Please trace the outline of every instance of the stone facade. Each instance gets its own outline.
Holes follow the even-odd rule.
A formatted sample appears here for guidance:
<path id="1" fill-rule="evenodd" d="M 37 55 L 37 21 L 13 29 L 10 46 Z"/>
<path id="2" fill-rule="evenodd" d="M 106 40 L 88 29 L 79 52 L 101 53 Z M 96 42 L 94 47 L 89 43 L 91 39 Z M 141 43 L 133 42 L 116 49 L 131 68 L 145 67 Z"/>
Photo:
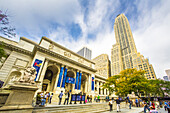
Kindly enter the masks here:
<path id="1" fill-rule="evenodd" d="M 65 92 L 66 90 L 68 91 L 72 90 L 71 91 L 72 94 L 76 94 L 81 92 L 87 95 L 91 95 L 91 97 L 93 97 L 98 94 L 95 94 L 95 82 L 99 80 L 103 80 L 101 84 L 103 84 L 107 78 L 104 78 L 97 74 L 96 75 L 95 63 L 92 61 L 87 59 L 68 49 L 60 45 L 46 37 L 42 37 L 39 43 L 34 42 L 24 37 L 21 37 L 19 42 L 12 41 L 8 39 L 1 37 L 0 38 L 0 44 L 3 44 L 5 50 L 8 56 L 7 58 L 4 58 L 4 62 L 1 64 L 0 71 L 0 80 L 4 82 L 3 86 L 4 86 L 8 85 L 13 77 L 19 77 L 24 73 L 24 69 L 28 66 L 32 66 L 36 69 L 37 73 L 35 81 L 37 82 L 39 88 L 37 92 L 44 91 L 49 92 L 53 92 L 55 98 L 61 91 Z M 75 82 L 73 84 L 65 82 L 67 78 L 67 77 L 74 78 Z M 102 95 L 105 94 L 109 94 L 107 93 L 102 93 Z"/>

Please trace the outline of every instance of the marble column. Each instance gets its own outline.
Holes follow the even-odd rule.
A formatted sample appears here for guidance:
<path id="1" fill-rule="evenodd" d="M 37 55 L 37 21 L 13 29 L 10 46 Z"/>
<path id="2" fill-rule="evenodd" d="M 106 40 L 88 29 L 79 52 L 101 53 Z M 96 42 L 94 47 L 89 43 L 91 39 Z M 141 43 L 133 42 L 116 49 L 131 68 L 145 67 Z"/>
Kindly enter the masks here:
<path id="1" fill-rule="evenodd" d="M 78 90 L 81 90 L 81 82 L 82 72 L 80 72 L 79 75 L 79 81 L 78 86 Z"/>
<path id="2" fill-rule="evenodd" d="M 88 90 L 88 84 L 87 79 L 86 77 L 85 84 L 85 93 L 89 92 L 88 91 L 87 88 Z"/>
<path id="3" fill-rule="evenodd" d="M 101 81 L 100 83 L 100 87 L 101 91 L 100 89 L 101 93 L 100 91 L 101 95 L 103 95 L 102 83 Z"/>
<path id="4" fill-rule="evenodd" d="M 63 77 L 62 86 L 60 87 L 65 88 L 65 84 L 67 72 L 67 67 L 66 65 Z"/>
<path id="5" fill-rule="evenodd" d="M 89 76 L 88 83 L 88 87 L 90 93 L 91 91 L 91 85 L 92 79 L 90 74 L 87 76 Z"/>
<path id="6" fill-rule="evenodd" d="M 95 81 L 97 82 L 97 92 L 99 95 L 99 81 Z"/>
<path id="7" fill-rule="evenodd" d="M 78 89 L 78 81 L 79 75 L 79 71 L 77 71 L 76 75 L 75 88 L 76 89 Z"/>
<path id="8" fill-rule="evenodd" d="M 60 87 L 61 83 L 62 75 L 63 75 L 64 65 L 61 65 L 59 77 L 57 85 L 57 87 Z"/>

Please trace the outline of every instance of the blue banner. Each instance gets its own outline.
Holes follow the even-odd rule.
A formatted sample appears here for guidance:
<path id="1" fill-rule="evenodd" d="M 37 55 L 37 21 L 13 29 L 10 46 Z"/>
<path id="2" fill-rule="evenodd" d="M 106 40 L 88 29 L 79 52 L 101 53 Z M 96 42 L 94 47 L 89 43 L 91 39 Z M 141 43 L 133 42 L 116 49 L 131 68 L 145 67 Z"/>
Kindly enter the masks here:
<path id="1" fill-rule="evenodd" d="M 63 79 L 62 86 L 60 87 L 65 87 L 65 84 L 67 72 L 67 68 L 65 68 Z"/>
<path id="2" fill-rule="evenodd" d="M 76 101 L 76 95 L 72 95 L 71 97 L 71 101 Z"/>
<path id="3" fill-rule="evenodd" d="M 76 84 L 75 83 L 75 78 L 70 77 L 66 77 L 66 83 Z"/>
<path id="4" fill-rule="evenodd" d="M 39 71 L 40 68 L 42 64 L 42 60 L 35 59 L 35 61 L 33 65 L 33 66 L 36 70 L 37 73 L 34 81 L 36 81 Z"/>
<path id="5" fill-rule="evenodd" d="M 94 77 L 92 77 L 92 91 L 94 91 Z"/>
<path id="6" fill-rule="evenodd" d="M 59 77 L 57 85 L 57 87 L 60 87 L 62 77 L 63 73 L 64 66 L 63 68 L 61 65 Z"/>
<path id="7" fill-rule="evenodd" d="M 78 82 L 79 72 L 77 72 L 76 77 L 75 89 L 78 89 Z"/>
<path id="8" fill-rule="evenodd" d="M 81 81 L 82 73 L 80 73 L 79 76 L 79 81 L 78 86 L 78 90 L 81 90 Z"/>
<path id="9" fill-rule="evenodd" d="M 81 95 L 77 95 L 76 101 L 81 101 Z"/>
<path id="10" fill-rule="evenodd" d="M 85 95 L 82 95 L 82 101 L 85 101 Z"/>

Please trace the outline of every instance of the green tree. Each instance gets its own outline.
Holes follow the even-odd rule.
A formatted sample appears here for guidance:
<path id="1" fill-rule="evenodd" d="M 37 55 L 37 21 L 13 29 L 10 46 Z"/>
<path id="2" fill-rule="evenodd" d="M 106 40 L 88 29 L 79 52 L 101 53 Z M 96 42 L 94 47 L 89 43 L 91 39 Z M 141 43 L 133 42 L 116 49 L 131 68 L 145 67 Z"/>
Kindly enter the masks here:
<path id="1" fill-rule="evenodd" d="M 109 89 L 112 93 L 114 90 L 116 95 L 125 96 L 130 93 L 133 92 L 138 95 L 142 92 L 147 91 L 145 90 L 150 90 L 144 87 L 148 87 L 149 84 L 148 83 L 147 79 L 144 77 L 145 71 L 141 70 L 133 69 L 127 69 L 122 71 L 117 75 L 113 76 L 107 79 L 105 85 L 104 83 L 103 88 L 105 88 Z"/>
<path id="2" fill-rule="evenodd" d="M 10 26 L 9 16 L 8 16 L 6 12 L 5 13 L 0 10 L 0 32 L 5 35 L 11 38 L 11 37 L 15 37 L 16 36 L 15 29 L 14 27 Z"/>
<path id="3" fill-rule="evenodd" d="M 150 93 L 151 95 L 156 97 L 159 96 L 163 97 L 166 95 L 164 94 L 169 94 L 170 96 L 170 82 L 169 81 L 159 80 L 161 79 L 157 79 L 155 80 L 149 80 L 150 84 L 152 85 L 152 89 L 150 89 Z"/>
<path id="4" fill-rule="evenodd" d="M 169 94 L 170 96 L 170 82 L 168 81 L 158 80 L 160 79 L 153 80 L 149 80 L 144 77 L 145 71 L 141 70 L 133 69 L 127 69 L 120 72 L 119 75 L 117 75 L 110 77 L 106 80 L 106 82 L 103 86 L 103 88 L 105 88 L 109 89 L 110 92 L 115 92 L 116 95 L 123 96 L 127 96 L 127 94 L 129 94 L 133 92 L 138 96 L 142 93 L 146 96 L 148 97 L 153 96 L 159 96 L 164 97 L 164 94 Z"/>
<path id="5" fill-rule="evenodd" d="M 2 62 L 2 58 L 7 56 L 6 53 L 3 48 L 1 44 L 0 46 L 0 62 Z"/>

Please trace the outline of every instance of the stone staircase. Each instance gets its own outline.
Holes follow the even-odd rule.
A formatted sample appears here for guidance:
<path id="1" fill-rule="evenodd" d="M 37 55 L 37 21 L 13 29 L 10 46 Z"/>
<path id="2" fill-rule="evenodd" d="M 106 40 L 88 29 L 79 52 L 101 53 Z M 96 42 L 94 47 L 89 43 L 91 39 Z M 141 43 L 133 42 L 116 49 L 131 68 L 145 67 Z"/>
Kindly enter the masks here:
<path id="1" fill-rule="evenodd" d="M 34 108 L 33 113 L 99 113 L 104 112 L 109 110 L 109 106 L 108 103 L 95 103 L 91 104 L 89 103 L 87 104 L 80 104 L 64 105 L 49 105 L 45 107 L 38 107 Z M 126 107 L 125 104 L 126 103 L 121 103 L 121 108 Z M 113 104 L 113 109 L 116 109 L 116 103 Z"/>
<path id="2" fill-rule="evenodd" d="M 10 71 L 12 67 L 13 66 L 16 59 L 17 58 L 13 55 L 10 55 L 6 60 L 3 65 L 1 69 L 0 70 L 0 80 L 5 81 L 8 75 L 8 74 Z"/>

